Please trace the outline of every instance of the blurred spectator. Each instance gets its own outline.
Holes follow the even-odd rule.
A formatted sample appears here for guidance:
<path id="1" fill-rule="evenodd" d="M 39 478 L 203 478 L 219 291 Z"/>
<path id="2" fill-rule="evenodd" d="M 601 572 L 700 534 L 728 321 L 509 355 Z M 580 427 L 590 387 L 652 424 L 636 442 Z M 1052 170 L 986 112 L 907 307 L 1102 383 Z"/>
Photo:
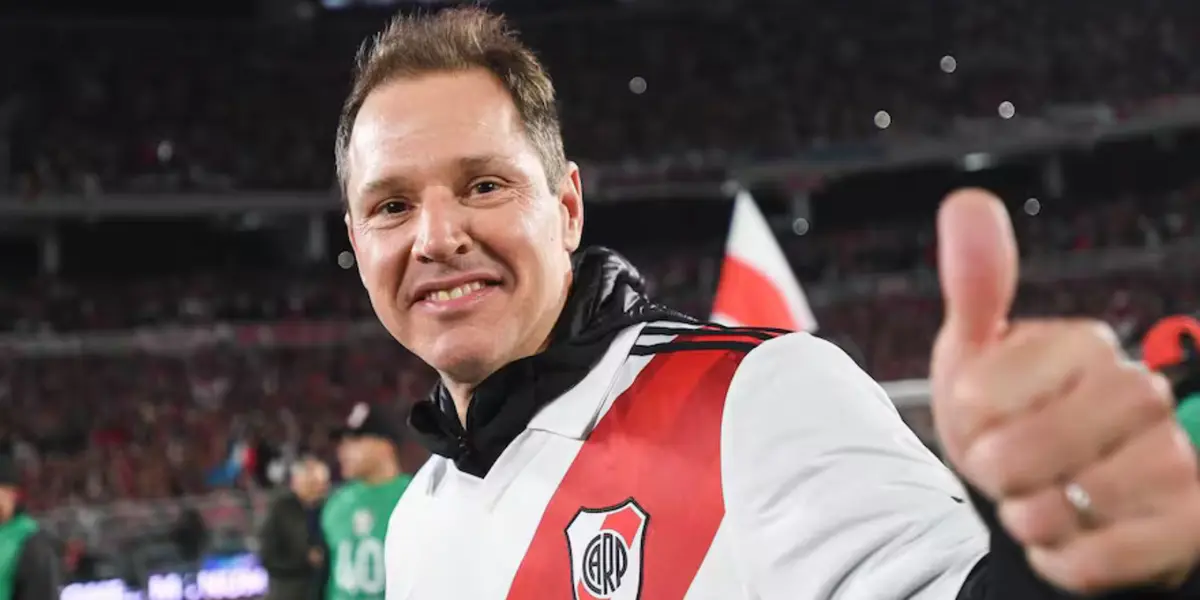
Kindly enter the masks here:
<path id="1" fill-rule="evenodd" d="M 19 469 L 9 457 L 0 456 L 0 547 L 4 550 L 0 557 L 0 595 L 9 600 L 43 600 L 55 597 L 62 585 L 62 561 L 50 537 L 26 510 L 20 502 L 20 494 L 26 486 L 22 482 Z"/>
<path id="2" fill-rule="evenodd" d="M 325 464 L 310 458 L 298 462 L 291 468 L 290 489 L 279 496 L 272 504 L 260 533 L 260 558 L 271 579 L 267 600 L 301 600 L 322 597 L 320 584 L 325 566 L 325 552 L 315 540 L 310 527 L 311 513 L 317 510 L 328 490 L 329 472 Z"/>
<path id="3" fill-rule="evenodd" d="M 202 515 L 193 507 L 187 507 L 182 512 L 173 530 L 173 541 L 181 551 L 182 557 L 193 569 L 198 569 L 209 542 L 209 533 Z"/>

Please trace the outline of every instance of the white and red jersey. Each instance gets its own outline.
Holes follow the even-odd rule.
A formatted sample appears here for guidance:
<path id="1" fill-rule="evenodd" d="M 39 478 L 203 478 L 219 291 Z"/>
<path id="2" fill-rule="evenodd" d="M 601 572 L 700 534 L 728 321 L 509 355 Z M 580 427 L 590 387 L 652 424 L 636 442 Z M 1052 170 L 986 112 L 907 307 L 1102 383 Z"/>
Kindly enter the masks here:
<path id="1" fill-rule="evenodd" d="M 906 427 L 882 389 L 834 345 L 804 333 L 781 335 L 745 330 L 720 330 L 677 323 L 650 323 L 624 329 L 582 381 L 542 409 L 482 478 L 460 472 L 452 461 L 435 455 L 418 473 L 393 513 L 386 542 L 387 600 L 819 600 L 955 599 L 969 571 L 988 551 L 988 532 L 967 501 L 961 483 Z"/>

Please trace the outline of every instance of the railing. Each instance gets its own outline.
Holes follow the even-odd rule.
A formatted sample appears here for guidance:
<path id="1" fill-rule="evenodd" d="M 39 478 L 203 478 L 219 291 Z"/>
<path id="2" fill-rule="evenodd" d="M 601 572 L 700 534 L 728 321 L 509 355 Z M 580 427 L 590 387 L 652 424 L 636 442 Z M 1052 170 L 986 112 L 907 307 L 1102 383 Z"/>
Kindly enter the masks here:
<path id="1" fill-rule="evenodd" d="M 26 356 L 98 355 L 137 352 L 160 354 L 184 354 L 219 345 L 242 347 L 288 347 L 329 346 L 387 338 L 387 333 L 375 319 L 357 321 L 327 320 L 263 323 L 216 324 L 192 327 L 154 327 L 135 330 L 22 335 L 0 334 L 0 352 Z M 1152 248 L 1118 248 L 1082 251 L 1025 261 L 1020 269 L 1023 282 L 1049 283 L 1094 278 L 1114 273 L 1200 266 L 1200 237 L 1193 237 Z M 937 292 L 936 274 L 931 269 L 906 273 L 862 275 L 831 282 L 805 285 L 806 295 L 814 306 L 825 306 L 856 299 L 882 295 L 901 296 L 933 294 Z"/>
<path id="2" fill-rule="evenodd" d="M 149 540 L 161 540 L 170 539 L 186 514 L 192 510 L 201 517 L 212 540 L 223 549 L 234 551 L 254 548 L 253 538 L 267 505 L 270 493 L 263 491 L 254 492 L 222 490 L 207 495 L 150 501 L 119 502 L 103 505 L 79 505 L 62 507 L 36 516 L 43 527 L 57 538 L 64 540 L 72 539 L 82 541 L 92 548 L 118 552 Z"/>
<path id="3" fill-rule="evenodd" d="M 1072 252 L 1022 261 L 1020 269 L 1021 280 L 1025 283 L 1053 283 L 1101 277 L 1107 274 L 1137 271 L 1156 271 L 1165 267 L 1176 268 L 1200 265 L 1200 236 L 1176 240 L 1158 247 L 1139 247 L 1111 248 Z M 931 295 L 938 291 L 937 273 L 930 269 L 906 273 L 868 274 L 848 277 L 834 282 L 817 285 L 806 284 L 805 290 L 811 305 L 823 306 L 856 299 L 885 295 L 899 296 L 912 295 Z"/>

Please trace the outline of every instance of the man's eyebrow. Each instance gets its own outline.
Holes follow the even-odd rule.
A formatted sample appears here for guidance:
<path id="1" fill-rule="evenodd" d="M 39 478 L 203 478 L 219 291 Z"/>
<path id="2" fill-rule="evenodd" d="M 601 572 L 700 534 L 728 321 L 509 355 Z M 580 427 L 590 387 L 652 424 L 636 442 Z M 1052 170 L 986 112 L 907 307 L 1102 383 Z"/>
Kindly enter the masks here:
<path id="1" fill-rule="evenodd" d="M 459 167 L 465 170 L 477 170 L 484 169 L 488 167 L 505 166 L 513 166 L 514 162 L 510 158 L 495 154 L 483 154 L 479 155 L 466 156 L 458 159 Z"/>
<path id="2" fill-rule="evenodd" d="M 382 192 L 386 192 L 404 188 L 408 185 L 408 180 L 401 176 L 395 175 L 391 175 L 365 182 L 359 188 L 358 198 L 367 198 L 372 197 Z"/>
<path id="3" fill-rule="evenodd" d="M 389 175 L 364 182 L 358 189 L 358 198 L 368 198 L 383 193 L 411 187 L 410 179 L 400 175 Z M 496 154 L 481 154 L 461 157 L 455 161 L 460 169 L 464 171 L 476 171 L 499 167 L 510 167 L 515 166 L 514 161 L 504 156 Z"/>

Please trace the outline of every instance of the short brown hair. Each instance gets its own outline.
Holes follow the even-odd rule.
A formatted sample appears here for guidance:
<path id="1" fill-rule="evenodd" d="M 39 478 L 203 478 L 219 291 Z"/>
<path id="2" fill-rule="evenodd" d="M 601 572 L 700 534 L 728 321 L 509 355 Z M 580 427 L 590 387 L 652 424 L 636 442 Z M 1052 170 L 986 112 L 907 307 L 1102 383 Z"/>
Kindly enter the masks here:
<path id="1" fill-rule="evenodd" d="M 456 8 L 443 10 L 432 14 L 400 15 L 393 19 L 383 31 L 364 42 L 358 53 L 352 90 L 345 101 L 340 115 L 336 137 L 335 158 L 339 183 L 344 197 L 348 180 L 347 153 L 354 122 L 364 102 L 373 90 L 395 79 L 442 71 L 461 71 L 482 67 L 495 75 L 511 96 L 525 132 L 541 160 L 552 192 L 566 174 L 567 165 L 552 81 L 534 53 L 519 40 L 504 18 L 479 8 Z"/>

